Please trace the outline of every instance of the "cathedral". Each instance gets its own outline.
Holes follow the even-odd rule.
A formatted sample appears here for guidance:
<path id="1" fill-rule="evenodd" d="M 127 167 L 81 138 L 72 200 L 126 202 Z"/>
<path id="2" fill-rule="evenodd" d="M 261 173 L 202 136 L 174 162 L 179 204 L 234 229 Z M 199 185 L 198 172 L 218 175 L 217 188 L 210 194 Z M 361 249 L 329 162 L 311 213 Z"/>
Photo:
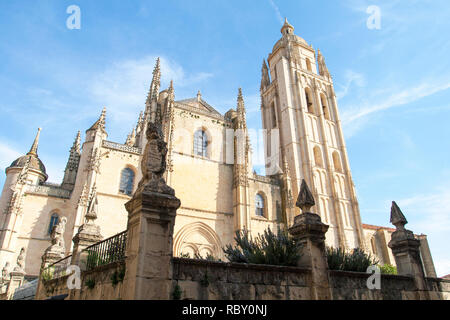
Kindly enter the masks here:
<path id="1" fill-rule="evenodd" d="M 262 176 L 253 171 L 251 146 L 247 128 L 245 103 L 241 90 L 238 90 L 236 108 L 222 114 L 204 100 L 199 91 L 194 98 L 176 101 L 173 82 L 167 89 L 160 88 L 160 63 L 158 58 L 144 109 L 124 143 L 109 141 L 105 126 L 107 119 L 106 108 L 83 136 L 78 132 L 71 148 L 61 184 L 48 183 L 45 165 L 38 157 L 39 129 L 28 153 L 13 161 L 6 171 L 6 178 L 0 200 L 0 268 L 12 270 L 19 259 L 29 280 L 38 277 L 44 252 L 51 244 L 52 229 L 61 221 L 65 222 L 64 243 L 67 257 L 72 251 L 72 240 L 85 218 L 92 195 L 97 194 L 97 221 L 103 240 L 127 229 L 128 212 L 123 205 L 129 201 L 142 177 L 140 165 L 143 150 L 146 144 L 147 125 L 157 117 L 162 117 L 164 138 L 168 147 L 165 179 L 181 201 L 176 217 L 173 243 L 174 255 L 211 255 L 224 260 L 222 248 L 232 242 L 236 230 L 247 229 L 254 237 L 269 227 L 273 230 L 291 226 L 294 218 L 300 211 L 295 205 L 302 179 L 306 180 L 316 200 L 313 209 L 329 227 L 326 237 L 327 245 L 346 249 L 361 248 L 370 253 L 382 264 L 396 265 L 391 250 L 387 245 L 394 229 L 363 224 L 353 182 L 332 79 L 320 50 L 316 51 L 302 38 L 294 34 L 294 27 L 286 21 L 281 29 L 282 37 L 275 44 L 269 56 L 263 61 L 261 84 L 261 118 L 264 131 L 266 175 Z M 427 277 L 437 277 L 425 235 L 415 235 L 421 242 L 420 252 Z M 386 220 L 390 210 L 386 207 Z"/>

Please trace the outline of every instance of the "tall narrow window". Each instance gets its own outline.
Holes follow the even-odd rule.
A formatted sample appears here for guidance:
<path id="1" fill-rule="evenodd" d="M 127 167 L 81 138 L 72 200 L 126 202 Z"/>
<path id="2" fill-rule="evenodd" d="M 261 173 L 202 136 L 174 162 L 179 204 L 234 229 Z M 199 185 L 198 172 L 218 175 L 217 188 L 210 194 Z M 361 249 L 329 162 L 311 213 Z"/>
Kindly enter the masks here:
<path id="1" fill-rule="evenodd" d="M 260 194 L 256 194 L 255 201 L 255 212 L 256 216 L 260 216 L 263 217 L 264 215 L 264 211 L 265 205 L 263 196 Z"/>
<path id="2" fill-rule="evenodd" d="M 316 166 L 321 167 L 323 167 L 322 153 L 320 147 L 316 146 L 313 149 L 314 157 L 314 161 Z"/>
<path id="3" fill-rule="evenodd" d="M 194 137 L 194 155 L 196 155 L 200 156 L 207 157 L 207 150 L 208 142 L 206 132 L 202 130 L 199 130 L 195 132 Z"/>
<path id="4" fill-rule="evenodd" d="M 305 90 L 305 94 L 307 106 L 307 109 L 309 113 L 314 113 L 313 103 L 312 100 L 311 93 L 309 89 L 310 88 L 306 88 Z"/>
<path id="5" fill-rule="evenodd" d="M 321 95 L 321 102 L 323 110 L 323 112 L 325 119 L 330 120 L 330 115 L 329 110 L 325 96 L 322 93 Z"/>
<path id="6" fill-rule="evenodd" d="M 343 172 L 341 163 L 340 158 L 340 157 L 337 151 L 334 151 L 333 154 L 332 153 L 334 167 L 337 172 Z"/>
<path id="7" fill-rule="evenodd" d="M 309 59 L 307 57 L 306 60 L 306 67 L 308 71 L 312 71 L 311 63 Z"/>
<path id="8" fill-rule="evenodd" d="M 59 217 L 58 214 L 54 213 L 51 215 L 50 222 L 48 228 L 48 234 L 51 235 L 53 227 L 57 225 L 59 221 Z"/>
<path id="9" fill-rule="evenodd" d="M 273 102 L 272 104 L 272 108 L 271 106 L 272 112 L 272 128 L 275 128 L 277 125 L 276 112 L 275 108 L 275 104 Z"/>
<path id="10" fill-rule="evenodd" d="M 131 196 L 133 190 L 134 180 L 135 174 L 133 170 L 129 168 L 126 168 L 122 170 L 121 175 L 119 191 L 120 193 L 125 194 Z"/>

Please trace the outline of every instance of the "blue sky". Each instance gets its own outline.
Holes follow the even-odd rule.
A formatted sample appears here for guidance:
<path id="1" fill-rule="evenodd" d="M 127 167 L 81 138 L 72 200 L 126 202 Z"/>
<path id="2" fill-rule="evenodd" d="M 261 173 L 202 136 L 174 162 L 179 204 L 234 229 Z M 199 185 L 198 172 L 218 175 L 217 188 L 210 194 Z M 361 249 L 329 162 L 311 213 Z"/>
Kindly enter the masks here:
<path id="1" fill-rule="evenodd" d="M 364 223 L 389 226 L 390 201 L 396 200 L 409 221 L 407 227 L 417 233 L 427 234 L 438 275 L 450 274 L 450 251 L 446 246 L 450 238 L 450 147 L 450 61 L 448 57 L 450 50 L 450 3 L 444 0 L 422 1 L 407 0 L 289 1 L 272 0 L 248 1 L 100 1 L 25 0 L 0 2 L 0 165 L 2 171 L 18 156 L 28 151 L 38 127 L 42 127 L 39 155 L 45 164 L 52 183 L 61 180 L 70 147 L 78 130 L 85 131 L 96 119 L 106 105 L 108 140 L 124 142 L 143 107 L 156 56 L 162 57 L 163 86 L 174 80 L 176 99 L 191 98 L 201 89 L 204 99 L 221 112 L 225 112 L 236 104 L 237 88 L 242 87 L 247 106 L 249 127 L 260 128 L 259 93 L 261 63 L 281 36 L 280 28 L 285 15 L 294 26 L 296 33 L 322 52 L 333 77 L 354 180 Z M 81 30 L 70 30 L 66 27 L 67 7 L 75 4 L 81 8 Z M 368 29 L 366 23 L 369 15 L 366 11 L 371 4 L 381 8 L 381 29 Z M 6 176 L 2 172 L 0 179 L 1 186 Z"/>

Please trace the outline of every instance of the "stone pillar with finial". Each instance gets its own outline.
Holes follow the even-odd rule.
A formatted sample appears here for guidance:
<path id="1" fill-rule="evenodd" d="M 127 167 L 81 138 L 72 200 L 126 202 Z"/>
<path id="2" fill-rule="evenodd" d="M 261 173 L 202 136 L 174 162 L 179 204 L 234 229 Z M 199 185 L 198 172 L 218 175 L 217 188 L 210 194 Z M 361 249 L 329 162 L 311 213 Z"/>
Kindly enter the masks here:
<path id="1" fill-rule="evenodd" d="M 299 241 L 301 245 L 301 256 L 298 262 L 298 267 L 310 268 L 312 276 L 311 291 L 311 299 L 320 300 L 326 300 L 332 298 L 329 280 L 325 243 L 325 235 L 329 226 L 321 222 L 320 215 L 310 212 L 310 208 L 315 205 L 313 196 L 303 178 L 296 206 L 301 209 L 301 213 L 295 217 L 293 226 L 289 228 L 289 233 Z"/>
<path id="2" fill-rule="evenodd" d="M 411 276 L 414 277 L 417 293 L 417 299 L 429 299 L 423 266 L 420 256 L 420 240 L 416 239 L 412 231 L 408 230 L 404 227 L 408 222 L 395 201 L 392 202 L 390 221 L 397 229 L 392 233 L 391 240 L 388 245 L 391 249 L 393 253 L 399 275 Z"/>
<path id="3" fill-rule="evenodd" d="M 77 233 L 72 240 L 74 244 L 73 249 L 71 264 L 74 265 L 78 265 L 83 271 L 84 267 L 85 260 L 82 256 L 82 250 L 89 246 L 94 244 L 102 240 L 103 238 L 100 231 L 100 227 L 94 223 L 97 218 L 98 204 L 96 189 L 94 186 L 89 202 L 85 216 L 85 221 L 83 225 L 81 225 Z"/>
<path id="4" fill-rule="evenodd" d="M 126 270 L 123 287 L 123 299 L 143 300 L 148 299 L 170 299 L 172 290 L 172 267 L 171 262 L 173 251 L 173 234 L 176 212 L 180 205 L 180 200 L 176 198 L 174 190 L 167 185 L 163 177 L 166 167 L 167 144 L 163 139 L 161 118 L 156 117 L 154 122 L 149 122 L 146 132 L 147 141 L 141 162 L 142 178 L 131 200 L 125 204 L 128 214 L 126 261 Z"/>
<path id="5" fill-rule="evenodd" d="M 10 279 L 7 292 L 7 299 L 12 299 L 13 296 L 16 289 L 22 285 L 24 281 L 25 271 L 24 272 L 25 266 L 25 248 L 23 247 L 20 252 L 17 258 L 16 266 L 14 267 L 13 271 L 10 272 Z"/>
<path id="6" fill-rule="evenodd" d="M 52 245 L 47 248 L 44 253 L 42 257 L 42 263 L 41 268 L 42 270 L 61 259 L 65 257 L 66 250 L 65 246 L 64 239 L 65 226 L 67 222 L 67 217 L 62 217 L 56 226 L 52 227 L 51 239 Z"/>

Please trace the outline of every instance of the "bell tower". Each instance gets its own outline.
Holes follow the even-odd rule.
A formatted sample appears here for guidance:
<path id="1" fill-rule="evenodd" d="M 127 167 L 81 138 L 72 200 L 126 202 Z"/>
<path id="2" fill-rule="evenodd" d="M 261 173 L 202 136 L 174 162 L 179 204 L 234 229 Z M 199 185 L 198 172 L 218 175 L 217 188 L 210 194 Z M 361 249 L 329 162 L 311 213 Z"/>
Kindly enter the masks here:
<path id="1" fill-rule="evenodd" d="M 337 103 L 332 80 L 320 51 L 316 52 L 305 40 L 294 34 L 294 28 L 286 19 L 281 31 L 282 37 L 274 46 L 266 61 L 263 61 L 261 87 L 261 107 L 263 127 L 267 133 L 266 146 L 266 174 L 271 175 L 282 173 L 283 195 L 288 225 L 292 225 L 293 219 L 296 214 L 292 199 L 299 192 L 302 179 L 306 180 L 317 200 L 315 211 L 319 213 L 323 222 L 330 226 L 326 236 L 327 245 L 344 248 L 365 247 L 359 208 L 353 183 L 338 111 Z"/>

